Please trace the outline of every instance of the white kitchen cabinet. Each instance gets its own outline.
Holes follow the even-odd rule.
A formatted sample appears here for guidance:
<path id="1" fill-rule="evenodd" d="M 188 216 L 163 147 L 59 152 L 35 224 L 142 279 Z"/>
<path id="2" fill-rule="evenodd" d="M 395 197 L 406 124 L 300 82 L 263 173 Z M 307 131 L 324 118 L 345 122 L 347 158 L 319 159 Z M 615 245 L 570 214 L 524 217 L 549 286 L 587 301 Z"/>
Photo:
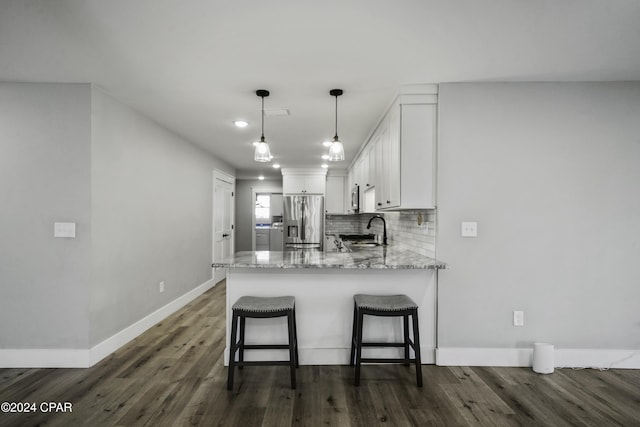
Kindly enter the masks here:
<path id="1" fill-rule="evenodd" d="M 350 168 L 348 171 L 347 176 L 347 186 L 345 192 L 346 190 L 347 204 L 348 212 L 351 213 L 351 192 L 354 188 L 356 184 L 356 182 L 354 168 Z"/>
<path id="2" fill-rule="evenodd" d="M 401 177 L 400 152 L 399 113 L 399 108 L 392 108 L 380 124 L 377 131 L 378 137 L 376 141 L 376 150 L 378 161 L 376 164 L 376 179 L 378 183 L 375 196 L 375 204 L 376 210 L 399 207 L 400 203 L 400 175 Z"/>
<path id="3" fill-rule="evenodd" d="M 365 197 L 367 193 L 371 194 L 375 186 L 376 176 L 375 178 L 376 169 L 375 165 L 377 157 L 373 146 L 371 145 L 367 145 L 355 162 L 350 172 L 353 178 L 353 185 L 357 184 L 359 187 L 359 204 L 361 212 L 367 212 L 364 210 L 365 202 Z"/>
<path id="4" fill-rule="evenodd" d="M 376 213 L 375 198 L 375 187 L 367 188 L 363 193 L 363 203 L 361 206 L 361 212 L 366 213 Z"/>
<path id="5" fill-rule="evenodd" d="M 326 171 L 324 170 L 320 171 L 312 170 L 307 171 L 295 169 L 296 170 L 283 168 L 282 172 L 283 176 L 283 194 L 325 194 L 326 182 Z"/>
<path id="6" fill-rule="evenodd" d="M 365 182 L 364 186 L 368 189 L 376 186 L 377 181 L 376 170 L 376 166 L 378 159 L 377 151 L 375 146 L 372 146 L 365 149 L 363 160 L 365 162 L 363 174 Z"/>
<path id="7" fill-rule="evenodd" d="M 267 228 L 256 228 L 255 233 L 255 239 L 256 237 L 255 246 L 255 251 L 269 251 L 269 234 L 270 230 Z"/>
<path id="8" fill-rule="evenodd" d="M 366 180 L 364 166 L 365 161 L 364 156 L 360 156 L 356 162 L 354 168 L 355 184 L 361 187 L 361 192 L 365 186 L 365 178 Z"/>
<path id="9" fill-rule="evenodd" d="M 327 214 L 346 214 L 347 212 L 346 208 L 345 185 L 345 176 L 337 175 L 328 175 L 326 181 L 325 210 Z"/>
<path id="10" fill-rule="evenodd" d="M 400 124 L 401 118 L 401 109 L 394 109 L 389 113 L 388 128 L 388 137 L 385 154 L 387 162 L 385 164 L 387 168 L 385 171 L 385 176 L 387 184 L 385 198 L 386 208 L 401 206 L 402 159 L 401 161 L 401 128 Z M 411 156 L 412 147 L 405 143 L 405 150 L 407 155 Z M 404 172 L 420 174 L 423 171 L 417 170 L 412 172 L 408 170 Z M 414 153 L 417 159 L 420 157 L 420 151 Z M 431 170 L 431 168 L 423 165 L 423 170 Z"/>
<path id="11" fill-rule="evenodd" d="M 281 194 L 271 194 L 270 206 L 271 214 L 272 217 L 277 216 L 283 216 L 283 206 L 284 208 L 283 200 L 283 195 Z"/>
<path id="12" fill-rule="evenodd" d="M 400 95 L 390 108 L 374 134 L 375 140 L 371 139 L 369 143 L 375 143 L 377 148 L 375 205 L 377 210 L 414 209 L 435 208 L 435 160 L 437 107 L 436 94 L 419 96 Z"/>
<path id="13" fill-rule="evenodd" d="M 376 210 L 382 209 L 386 206 L 389 199 L 389 191 L 390 193 L 389 181 L 390 171 L 395 168 L 389 164 L 390 145 L 389 136 L 389 118 L 385 117 L 376 130 L 370 144 L 373 144 L 372 149 L 375 153 L 375 169 L 372 173 L 375 177 L 374 179 L 376 183 L 375 193 L 373 205 Z"/>
<path id="14" fill-rule="evenodd" d="M 435 194 L 435 160 L 437 108 L 435 104 L 401 104 L 397 130 L 390 132 L 391 150 L 389 163 L 397 168 L 389 176 L 390 188 L 388 208 L 414 209 L 427 208 L 432 208 L 436 207 Z M 399 156 L 399 160 L 394 160 L 394 156 Z M 393 127 L 390 121 L 390 130 Z"/>
<path id="15" fill-rule="evenodd" d="M 306 177 L 302 175 L 290 175 L 288 176 L 283 176 L 283 193 L 287 194 L 296 193 L 303 193 L 306 188 Z"/>
<path id="16" fill-rule="evenodd" d="M 364 145 L 349 171 L 354 183 L 360 185 L 360 206 L 366 211 L 372 207 L 378 210 L 426 209 L 436 207 L 435 192 L 435 163 L 437 111 L 437 94 L 438 90 L 436 85 L 410 85 L 401 88 L 398 95 Z"/>

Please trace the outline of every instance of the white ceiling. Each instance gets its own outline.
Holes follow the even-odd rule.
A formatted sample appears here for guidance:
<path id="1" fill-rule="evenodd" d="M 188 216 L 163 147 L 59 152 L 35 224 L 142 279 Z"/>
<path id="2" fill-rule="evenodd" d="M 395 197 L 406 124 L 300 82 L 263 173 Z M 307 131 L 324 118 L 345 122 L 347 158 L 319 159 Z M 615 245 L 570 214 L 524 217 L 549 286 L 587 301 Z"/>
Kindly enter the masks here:
<path id="1" fill-rule="evenodd" d="M 91 82 L 165 126 L 238 168 L 238 177 L 253 177 L 261 173 L 278 173 L 267 165 L 254 162 L 252 144 L 260 135 L 260 98 L 255 95 L 255 89 L 269 89 L 272 95 L 265 99 L 265 108 L 288 108 L 291 116 L 265 118 L 265 134 L 277 162 L 284 167 L 318 167 L 326 150 L 320 143 L 334 135 L 334 99 L 327 93 L 334 87 L 346 91 L 339 101 L 338 132 L 345 145 L 347 161 L 330 166 L 345 169 L 401 84 L 477 81 L 573 81 L 640 80 L 640 1 L 629 0 L 228 0 L 0 0 L 0 81 L 69 82 Z M 237 117 L 249 120 L 250 126 L 241 131 L 231 124 Z"/>

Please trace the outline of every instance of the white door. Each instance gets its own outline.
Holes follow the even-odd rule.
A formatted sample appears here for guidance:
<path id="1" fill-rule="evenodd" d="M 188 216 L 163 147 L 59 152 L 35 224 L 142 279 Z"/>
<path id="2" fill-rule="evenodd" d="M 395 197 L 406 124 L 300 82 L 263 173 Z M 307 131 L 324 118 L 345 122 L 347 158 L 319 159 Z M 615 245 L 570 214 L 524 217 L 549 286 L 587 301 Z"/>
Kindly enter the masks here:
<path id="1" fill-rule="evenodd" d="M 213 221 L 213 261 L 219 261 L 224 259 L 234 253 L 234 204 L 235 178 L 232 177 L 219 171 L 214 171 Z M 217 268 L 213 270 L 213 278 L 215 284 L 226 277 L 226 269 Z"/>

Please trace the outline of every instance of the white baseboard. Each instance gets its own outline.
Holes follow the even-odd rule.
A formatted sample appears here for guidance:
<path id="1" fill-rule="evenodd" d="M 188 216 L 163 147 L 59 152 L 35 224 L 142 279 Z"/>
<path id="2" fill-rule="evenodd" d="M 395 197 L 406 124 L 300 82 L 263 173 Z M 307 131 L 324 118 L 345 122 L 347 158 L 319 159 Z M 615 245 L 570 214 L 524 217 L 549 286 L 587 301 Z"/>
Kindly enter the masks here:
<path id="1" fill-rule="evenodd" d="M 532 367 L 533 348 L 452 348 L 437 348 L 436 353 L 436 364 L 440 366 L 490 366 L 513 367 Z M 554 351 L 554 366 L 558 368 L 635 369 L 640 369 L 640 350 L 628 349 L 556 349 Z"/>
<path id="2" fill-rule="evenodd" d="M 86 368 L 90 366 L 89 359 L 89 350 L 83 349 L 0 349 L 0 368 Z"/>
<path id="3" fill-rule="evenodd" d="M 555 350 L 555 364 L 557 368 L 576 368 L 621 369 L 640 369 L 640 349 L 567 349 Z"/>
<path id="4" fill-rule="evenodd" d="M 215 280 L 211 279 L 153 312 L 131 325 L 103 341 L 90 349 L 0 349 L 0 368 L 86 368 L 94 365 L 101 360 L 167 317 L 183 307 L 208 290 L 215 286 Z"/>

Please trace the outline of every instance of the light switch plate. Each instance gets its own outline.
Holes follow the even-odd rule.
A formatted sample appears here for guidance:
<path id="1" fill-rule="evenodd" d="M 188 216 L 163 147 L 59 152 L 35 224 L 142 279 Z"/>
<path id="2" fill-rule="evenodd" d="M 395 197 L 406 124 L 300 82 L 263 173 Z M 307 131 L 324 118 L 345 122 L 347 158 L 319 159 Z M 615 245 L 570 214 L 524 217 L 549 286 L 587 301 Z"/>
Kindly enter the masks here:
<path id="1" fill-rule="evenodd" d="M 69 223 L 55 222 L 54 225 L 54 237 L 67 238 L 76 238 L 76 223 Z"/>
<path id="2" fill-rule="evenodd" d="M 477 227 L 478 223 L 476 222 L 462 222 L 461 225 L 461 236 L 464 237 L 477 237 Z"/>
<path id="3" fill-rule="evenodd" d="M 513 313 L 513 326 L 524 326 L 524 311 L 520 310 L 514 310 Z"/>

